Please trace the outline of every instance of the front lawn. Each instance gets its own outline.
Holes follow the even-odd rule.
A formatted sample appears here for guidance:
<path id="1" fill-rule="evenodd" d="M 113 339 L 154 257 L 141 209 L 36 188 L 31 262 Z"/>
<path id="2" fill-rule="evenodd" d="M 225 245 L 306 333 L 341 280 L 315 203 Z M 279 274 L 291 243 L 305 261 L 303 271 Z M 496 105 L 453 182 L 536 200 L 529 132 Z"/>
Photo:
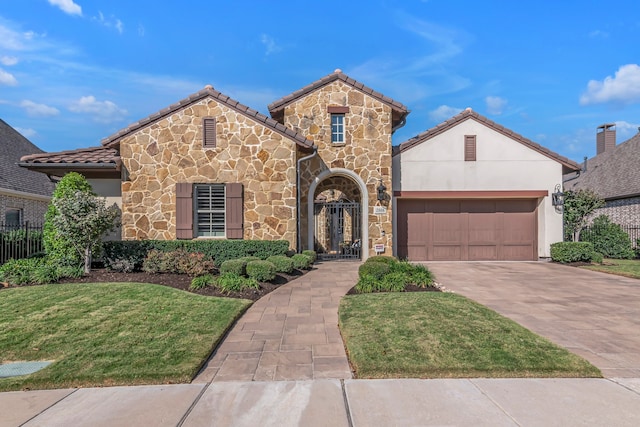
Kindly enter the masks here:
<path id="1" fill-rule="evenodd" d="M 57 284 L 0 290 L 0 363 L 19 361 L 55 361 L 46 368 L 29 376 L 0 379 L 0 391 L 12 390 L 189 382 L 197 372 L 226 331 L 252 302 L 246 300 L 200 296 L 158 285 L 135 283 L 75 284 Z"/>
<path id="2" fill-rule="evenodd" d="M 586 361 L 487 308 L 464 297 L 450 293 L 425 292 L 421 293 L 393 293 L 349 295 L 342 299 L 339 311 L 340 327 L 352 366 L 358 378 L 449 378 L 472 377 L 601 377 L 599 370 Z"/>
<path id="3" fill-rule="evenodd" d="M 605 259 L 601 265 L 597 264 L 582 266 L 581 268 L 613 274 L 633 278 L 640 279 L 640 260 L 636 259 L 635 260 L 613 259 Z"/>

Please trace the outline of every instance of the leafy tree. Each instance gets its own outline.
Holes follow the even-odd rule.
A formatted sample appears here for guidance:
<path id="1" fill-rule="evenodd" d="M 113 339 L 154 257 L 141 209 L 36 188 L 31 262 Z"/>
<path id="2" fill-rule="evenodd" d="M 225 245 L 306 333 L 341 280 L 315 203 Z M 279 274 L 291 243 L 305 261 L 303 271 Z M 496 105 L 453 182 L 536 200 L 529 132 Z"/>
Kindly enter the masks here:
<path id="1" fill-rule="evenodd" d="M 104 233 L 114 229 L 119 222 L 119 208 L 114 204 L 107 208 L 106 199 L 97 197 L 87 191 L 77 191 L 74 195 L 57 198 L 53 201 L 57 213 L 52 222 L 58 236 L 67 238 L 72 244 L 84 261 L 84 273 L 90 273 L 92 254 L 92 248 L 97 244 Z"/>
<path id="2" fill-rule="evenodd" d="M 45 215 L 45 222 L 43 230 L 43 240 L 45 251 L 48 257 L 59 265 L 76 267 L 82 264 L 82 257 L 77 251 L 71 238 L 65 235 L 59 236 L 53 223 L 54 219 L 58 216 L 58 211 L 54 202 L 58 199 L 65 197 L 73 196 L 76 192 L 81 191 L 96 196 L 92 188 L 84 176 L 76 172 L 70 172 L 63 177 L 58 183 L 53 193 L 51 202 Z"/>
<path id="3" fill-rule="evenodd" d="M 564 223 L 566 235 L 570 235 L 575 243 L 579 240 L 581 229 L 587 224 L 589 216 L 597 209 L 604 206 L 604 200 L 591 190 L 569 190 L 564 193 Z"/>

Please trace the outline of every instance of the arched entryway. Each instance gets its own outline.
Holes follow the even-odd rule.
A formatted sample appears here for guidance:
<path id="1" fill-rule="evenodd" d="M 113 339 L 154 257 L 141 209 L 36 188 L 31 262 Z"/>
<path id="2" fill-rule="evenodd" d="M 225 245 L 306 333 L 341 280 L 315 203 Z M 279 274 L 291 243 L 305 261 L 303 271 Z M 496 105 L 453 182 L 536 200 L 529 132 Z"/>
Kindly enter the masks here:
<path id="1" fill-rule="evenodd" d="M 366 186 L 360 177 L 350 170 L 342 169 L 331 169 L 325 171 L 315 178 L 310 187 L 308 201 L 308 215 L 309 221 L 308 238 L 321 259 L 366 259 L 368 255 L 368 200 Z"/>

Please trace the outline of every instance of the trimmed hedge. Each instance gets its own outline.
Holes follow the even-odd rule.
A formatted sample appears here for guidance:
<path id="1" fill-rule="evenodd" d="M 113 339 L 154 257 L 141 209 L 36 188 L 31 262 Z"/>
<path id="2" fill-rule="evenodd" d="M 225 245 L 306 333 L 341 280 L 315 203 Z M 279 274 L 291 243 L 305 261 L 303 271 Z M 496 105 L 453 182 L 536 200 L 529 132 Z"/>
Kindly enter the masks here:
<path id="1" fill-rule="evenodd" d="M 249 261 L 242 259 L 228 260 L 224 261 L 220 266 L 220 274 L 224 274 L 231 273 L 240 276 L 246 276 L 246 267 Z"/>
<path id="2" fill-rule="evenodd" d="M 290 257 L 279 255 L 267 257 L 266 261 L 271 262 L 275 267 L 277 273 L 283 273 L 290 274 L 294 269 L 294 262 Z"/>
<path id="3" fill-rule="evenodd" d="M 313 263 L 313 258 L 310 256 L 303 253 L 299 254 L 296 254 L 292 256 L 292 260 L 294 264 L 294 268 L 301 270 L 303 270 L 310 269 Z"/>
<path id="4" fill-rule="evenodd" d="M 361 278 L 368 276 L 376 280 L 382 280 L 384 276 L 388 274 L 391 270 L 390 265 L 384 262 L 367 262 L 361 264 L 358 270 L 360 279 Z"/>
<path id="5" fill-rule="evenodd" d="M 103 244 L 104 249 L 103 256 L 106 267 L 111 268 L 118 261 L 125 259 L 130 263 L 134 264 L 136 270 L 140 270 L 145 258 L 152 249 L 164 252 L 168 252 L 182 249 L 188 252 L 198 252 L 213 260 L 218 267 L 225 261 L 250 256 L 264 259 L 274 255 L 286 255 L 290 242 L 282 240 L 271 241 L 253 240 L 142 240 L 139 241 L 108 241 Z"/>
<path id="6" fill-rule="evenodd" d="M 304 250 L 300 253 L 303 255 L 305 255 L 311 257 L 311 262 L 314 263 L 317 259 L 317 253 L 313 250 Z"/>
<path id="7" fill-rule="evenodd" d="M 581 262 L 591 262 L 594 256 L 594 245 L 589 242 L 558 242 L 551 245 L 551 257 L 553 261 L 562 263 Z"/>
<path id="8" fill-rule="evenodd" d="M 246 268 L 247 276 L 256 280 L 260 282 L 268 282 L 274 280 L 276 276 L 276 268 L 272 262 L 266 261 L 252 261 L 248 263 Z"/>
<path id="9" fill-rule="evenodd" d="M 398 261 L 395 257 L 389 256 L 379 255 L 375 255 L 377 256 L 372 256 L 368 258 L 365 262 L 365 263 L 369 263 L 373 262 L 384 263 L 390 265 L 397 263 Z"/>

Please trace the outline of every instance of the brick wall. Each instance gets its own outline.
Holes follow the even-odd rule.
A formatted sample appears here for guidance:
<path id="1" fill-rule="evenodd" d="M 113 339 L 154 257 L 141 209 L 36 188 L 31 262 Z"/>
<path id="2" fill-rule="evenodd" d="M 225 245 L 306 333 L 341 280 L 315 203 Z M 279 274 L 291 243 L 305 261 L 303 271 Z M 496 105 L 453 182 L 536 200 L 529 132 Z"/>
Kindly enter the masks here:
<path id="1" fill-rule="evenodd" d="M 640 225 L 640 197 L 633 197 L 635 198 L 620 199 L 611 201 L 607 201 L 605 207 L 599 209 L 595 212 L 594 217 L 605 214 L 610 218 L 612 222 L 622 225 Z"/>
<path id="2" fill-rule="evenodd" d="M 49 202 L 13 196 L 4 195 L 0 195 L 0 222 L 5 222 L 5 214 L 8 209 L 22 209 L 22 222 L 28 221 L 33 224 L 42 224 L 44 221 L 44 216 L 48 207 Z"/>

